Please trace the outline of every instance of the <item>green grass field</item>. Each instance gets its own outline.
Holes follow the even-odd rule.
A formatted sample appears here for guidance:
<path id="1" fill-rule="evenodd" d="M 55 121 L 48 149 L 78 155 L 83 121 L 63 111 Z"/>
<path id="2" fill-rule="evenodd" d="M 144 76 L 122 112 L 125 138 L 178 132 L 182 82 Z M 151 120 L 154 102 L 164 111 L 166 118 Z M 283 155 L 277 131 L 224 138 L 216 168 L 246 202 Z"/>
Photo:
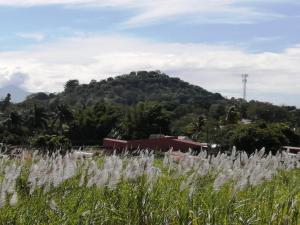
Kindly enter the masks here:
<path id="1" fill-rule="evenodd" d="M 296 168 L 287 168 L 287 166 L 280 166 L 270 179 L 262 178 L 253 185 L 248 176 L 248 183 L 242 187 L 236 185 L 237 181 L 234 175 L 223 181 L 222 185 L 216 185 L 216 179 L 221 170 L 213 165 L 213 160 L 206 157 L 211 163 L 206 173 L 196 175 L 204 161 L 197 164 L 201 160 L 190 158 L 194 161 L 186 165 L 187 159 L 180 162 L 171 162 L 164 159 L 155 159 L 151 156 L 144 156 L 133 157 L 102 157 L 91 159 L 75 159 L 69 156 L 69 159 L 43 158 L 37 156 L 31 160 L 1 160 L 0 165 L 2 177 L 1 184 L 1 195 L 0 224 L 110 224 L 114 225 L 135 224 L 145 225 L 150 224 L 190 224 L 195 225 L 212 224 L 271 225 L 296 225 L 300 224 L 299 206 L 300 194 L 300 170 Z M 20 174 L 14 179 L 8 177 L 13 175 L 13 171 L 17 174 L 20 165 Z M 55 178 L 59 173 L 63 178 L 55 183 Z M 265 161 L 272 160 L 264 157 L 259 160 Z M 240 167 L 246 168 L 243 162 Z M 236 161 L 237 157 L 229 160 Z"/>

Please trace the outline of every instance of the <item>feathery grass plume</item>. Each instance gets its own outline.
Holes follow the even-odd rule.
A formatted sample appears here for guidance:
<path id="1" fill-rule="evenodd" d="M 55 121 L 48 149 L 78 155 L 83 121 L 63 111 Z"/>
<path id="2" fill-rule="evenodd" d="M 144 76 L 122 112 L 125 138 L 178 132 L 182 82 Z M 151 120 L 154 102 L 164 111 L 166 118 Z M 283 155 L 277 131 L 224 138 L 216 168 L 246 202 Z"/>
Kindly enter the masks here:
<path id="1" fill-rule="evenodd" d="M 219 190 L 222 186 L 224 184 L 229 180 L 229 176 L 225 174 L 221 173 L 216 177 L 216 178 L 213 185 L 215 190 Z"/>
<path id="2" fill-rule="evenodd" d="M 187 188 L 192 184 L 195 177 L 195 174 L 191 174 L 193 175 L 190 175 L 187 179 L 183 180 L 180 186 L 180 190 L 179 188 L 180 192 L 181 192 L 185 190 Z"/>
<path id="3" fill-rule="evenodd" d="M 16 192 L 14 192 L 9 202 L 10 206 L 15 206 L 16 205 L 18 201 L 18 197 Z"/>
<path id="4" fill-rule="evenodd" d="M 21 168 L 21 166 L 18 166 L 18 168 L 14 162 L 12 165 L 9 165 L 5 167 L 5 173 L 4 178 L 2 182 L 2 191 L 4 191 L 11 194 L 15 192 L 16 179 L 20 176 Z"/>
<path id="5" fill-rule="evenodd" d="M 110 189 L 114 189 L 120 180 L 121 176 L 120 171 L 116 170 L 117 171 L 111 171 L 110 174 L 109 179 L 108 186 Z"/>
<path id="6" fill-rule="evenodd" d="M 104 187 L 107 183 L 109 179 L 109 175 L 107 171 L 104 169 L 102 170 L 101 170 L 95 182 L 97 187 L 99 188 Z"/>
<path id="7" fill-rule="evenodd" d="M 36 159 L 38 155 L 38 151 L 36 149 L 32 154 L 32 161 L 33 163 Z"/>
<path id="8" fill-rule="evenodd" d="M 3 192 L 1 189 L 0 198 L 0 208 L 4 207 L 6 204 L 6 192 Z"/>
<path id="9" fill-rule="evenodd" d="M 168 167 L 170 160 L 170 152 L 165 152 L 163 161 L 163 165 L 164 167 Z"/>
<path id="10" fill-rule="evenodd" d="M 191 201 L 192 200 L 196 187 L 195 189 L 195 184 L 193 183 L 190 187 L 188 197 L 189 195 L 189 200 Z"/>
<path id="11" fill-rule="evenodd" d="M 52 199 L 49 204 L 49 206 L 52 210 L 56 211 L 58 208 L 58 206 L 54 200 Z"/>
<path id="12" fill-rule="evenodd" d="M 40 173 L 39 175 L 39 170 L 36 164 L 32 164 L 30 169 L 27 181 L 30 188 L 30 194 L 32 194 L 35 190 L 37 183 L 37 178 L 38 180 Z"/>
<path id="13" fill-rule="evenodd" d="M 69 154 L 68 154 L 64 157 L 63 164 L 64 162 L 63 173 L 63 179 L 62 179 L 63 181 L 71 178 L 76 174 L 77 167 L 76 163 L 76 159 L 71 159 L 71 155 Z"/>
<path id="14" fill-rule="evenodd" d="M 85 176 L 86 178 L 85 174 L 86 176 L 85 172 L 82 172 L 81 177 L 80 175 L 79 187 L 83 187 L 85 180 Z"/>

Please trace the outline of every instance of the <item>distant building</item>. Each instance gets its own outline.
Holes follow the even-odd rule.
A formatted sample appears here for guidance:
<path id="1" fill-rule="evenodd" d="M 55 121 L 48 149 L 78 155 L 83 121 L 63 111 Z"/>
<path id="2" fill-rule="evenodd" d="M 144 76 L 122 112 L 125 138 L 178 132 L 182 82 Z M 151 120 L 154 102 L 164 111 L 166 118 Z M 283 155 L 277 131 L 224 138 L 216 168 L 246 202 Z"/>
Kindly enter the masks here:
<path id="1" fill-rule="evenodd" d="M 300 153 L 300 147 L 285 146 L 283 148 L 284 151 L 288 151 L 289 153 L 296 154 Z"/>
<path id="2" fill-rule="evenodd" d="M 205 149 L 206 149 L 207 145 L 189 140 L 187 140 L 181 136 L 172 136 L 156 135 L 152 135 L 148 138 L 150 139 L 134 140 L 121 140 L 106 138 L 103 140 L 103 144 L 104 148 L 109 149 L 113 149 L 122 150 L 126 149 L 130 150 L 135 149 L 150 149 L 163 151 L 167 151 L 171 149 L 172 147 L 174 151 L 179 151 L 186 152 L 190 149 L 198 151 Z"/>

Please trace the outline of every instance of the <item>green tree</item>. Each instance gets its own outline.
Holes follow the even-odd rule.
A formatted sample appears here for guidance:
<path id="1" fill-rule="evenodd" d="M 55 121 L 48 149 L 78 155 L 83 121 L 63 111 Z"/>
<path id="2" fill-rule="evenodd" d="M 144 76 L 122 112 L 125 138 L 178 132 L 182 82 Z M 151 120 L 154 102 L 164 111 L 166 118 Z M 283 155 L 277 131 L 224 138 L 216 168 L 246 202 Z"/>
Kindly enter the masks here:
<path id="1" fill-rule="evenodd" d="M 196 121 L 192 124 L 193 129 L 193 133 L 192 138 L 196 140 L 198 140 L 200 134 L 204 131 L 204 126 L 206 125 L 207 127 L 207 118 L 203 115 L 202 115 L 198 117 Z"/>
<path id="2" fill-rule="evenodd" d="M 64 104 L 59 104 L 56 109 L 54 113 L 54 119 L 52 123 L 52 128 L 58 121 L 58 127 L 60 135 L 62 135 L 64 131 L 63 129 L 63 125 L 65 124 L 69 124 L 73 119 L 74 118 L 72 110 L 66 105 Z"/>
<path id="3" fill-rule="evenodd" d="M 45 153 L 50 151 L 50 153 L 58 151 L 60 151 L 60 153 L 64 153 L 72 147 L 70 140 L 64 136 L 52 135 L 38 135 L 31 138 L 30 138 L 29 142 L 31 146 L 40 150 L 44 150 Z"/>
<path id="4" fill-rule="evenodd" d="M 49 114 L 48 116 L 46 109 L 43 107 L 39 107 L 41 106 L 34 105 L 33 109 L 31 111 L 28 121 L 29 126 L 33 129 L 35 129 L 40 130 L 38 129 L 46 130 L 48 127 L 48 122 Z"/>
<path id="5" fill-rule="evenodd" d="M 20 128 L 23 124 L 23 122 L 24 122 L 22 117 L 18 112 L 14 111 L 10 113 L 9 117 L 11 124 L 11 128 L 15 131 Z"/>
<path id="6" fill-rule="evenodd" d="M 134 139 L 147 138 L 152 134 L 170 134 L 171 113 L 165 109 L 162 105 L 158 103 L 148 102 L 140 102 L 131 110 L 126 115 L 121 122 L 120 131 L 122 138 Z"/>
<path id="7" fill-rule="evenodd" d="M 74 116 L 74 120 L 70 124 L 68 135 L 71 140 L 73 144 L 79 145 L 84 144 L 99 144 L 103 138 L 107 137 L 116 126 L 118 119 L 121 116 L 119 108 L 114 105 L 105 102 L 101 102 L 93 106 L 87 107 L 83 109 L 78 110 Z"/>
<path id="8" fill-rule="evenodd" d="M 230 106 L 227 113 L 226 120 L 227 124 L 236 124 L 240 119 L 240 115 L 235 106 L 231 106 L 231 108 Z"/>
<path id="9" fill-rule="evenodd" d="M 7 110 L 11 103 L 11 95 L 9 92 L 6 97 L 0 102 L 0 108 L 2 112 L 5 112 Z"/>
<path id="10" fill-rule="evenodd" d="M 232 139 L 233 143 L 232 144 L 236 146 L 239 150 L 244 150 L 249 153 L 253 153 L 256 149 L 260 149 L 265 147 L 267 151 L 271 151 L 274 153 L 278 151 L 282 146 L 291 144 L 297 140 L 299 144 L 300 137 L 293 132 L 287 125 L 283 124 L 274 124 L 258 123 L 247 125 L 239 125 L 234 131 Z"/>
<path id="11" fill-rule="evenodd" d="M 79 81 L 77 80 L 70 80 L 68 81 L 67 81 L 64 88 L 65 92 L 71 92 L 75 90 L 79 85 Z"/>

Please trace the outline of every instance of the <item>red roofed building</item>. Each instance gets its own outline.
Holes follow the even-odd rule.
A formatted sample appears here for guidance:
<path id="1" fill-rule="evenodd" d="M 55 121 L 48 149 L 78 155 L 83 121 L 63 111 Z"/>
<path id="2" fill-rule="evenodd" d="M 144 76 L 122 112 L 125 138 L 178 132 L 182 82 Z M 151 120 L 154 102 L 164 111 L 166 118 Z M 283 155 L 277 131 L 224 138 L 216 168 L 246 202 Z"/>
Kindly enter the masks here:
<path id="1" fill-rule="evenodd" d="M 297 154 L 300 153 L 300 147 L 285 146 L 284 145 L 283 150 L 284 150 L 289 152 L 293 154 Z"/>
<path id="2" fill-rule="evenodd" d="M 206 145 L 196 142 L 190 140 L 186 140 L 179 138 L 181 137 L 173 136 L 163 136 L 159 135 L 161 136 L 155 137 L 156 138 L 150 137 L 149 139 L 135 140 L 121 140 L 106 138 L 103 140 L 103 144 L 104 148 L 109 149 L 115 149 L 119 150 L 130 149 L 150 149 L 164 151 L 168 151 L 171 147 L 175 151 L 179 151 L 186 152 L 190 149 L 197 150 L 201 150 L 206 147 Z"/>

